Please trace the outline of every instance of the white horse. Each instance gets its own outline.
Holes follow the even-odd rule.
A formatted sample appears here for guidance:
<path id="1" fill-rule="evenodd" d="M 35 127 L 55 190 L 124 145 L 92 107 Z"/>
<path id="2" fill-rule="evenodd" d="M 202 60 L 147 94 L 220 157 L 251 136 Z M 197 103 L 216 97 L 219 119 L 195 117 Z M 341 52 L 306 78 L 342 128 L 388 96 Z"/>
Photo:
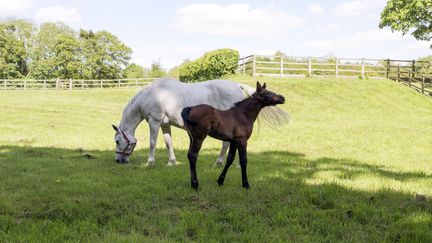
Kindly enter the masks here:
<path id="1" fill-rule="evenodd" d="M 129 157 L 132 153 L 136 144 L 135 132 L 136 128 L 144 119 L 148 122 L 150 130 L 150 150 L 146 166 L 155 164 L 155 151 L 159 129 L 162 128 L 162 130 L 169 156 L 167 165 L 176 165 L 176 158 L 174 153 L 170 125 L 185 129 L 181 115 L 181 112 L 183 108 L 200 104 L 207 104 L 221 110 L 225 110 L 231 108 L 233 104 L 244 99 L 252 94 L 256 91 L 252 87 L 234 82 L 225 80 L 214 80 L 196 83 L 183 83 L 177 80 L 168 78 L 162 78 L 150 84 L 133 97 L 126 106 L 123 111 L 121 122 L 118 127 L 113 125 L 115 131 L 116 153 L 116 161 L 119 163 L 128 163 Z M 229 146 L 229 142 L 223 142 L 221 151 L 215 165 L 221 165 L 224 159 L 227 150 Z M 279 116 L 267 115 L 267 118 L 288 118 L 287 114 L 279 109 Z"/>

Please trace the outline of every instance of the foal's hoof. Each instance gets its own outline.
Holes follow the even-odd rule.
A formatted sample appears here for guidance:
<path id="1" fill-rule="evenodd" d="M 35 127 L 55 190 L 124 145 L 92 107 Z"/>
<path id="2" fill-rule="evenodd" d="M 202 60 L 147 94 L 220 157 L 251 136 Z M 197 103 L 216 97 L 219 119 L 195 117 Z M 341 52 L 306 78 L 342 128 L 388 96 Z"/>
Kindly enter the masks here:
<path id="1" fill-rule="evenodd" d="M 151 167 L 155 165 L 155 161 L 147 161 L 147 163 L 143 166 L 146 167 Z"/>
<path id="2" fill-rule="evenodd" d="M 194 190 L 198 190 L 198 182 L 191 182 L 191 186 Z"/>
<path id="3" fill-rule="evenodd" d="M 217 181 L 217 182 L 219 186 L 223 186 L 224 183 L 224 179 L 219 178 Z"/>
<path id="4" fill-rule="evenodd" d="M 249 183 L 246 181 L 247 182 L 243 182 L 243 188 L 248 189 L 246 190 L 250 189 Z"/>

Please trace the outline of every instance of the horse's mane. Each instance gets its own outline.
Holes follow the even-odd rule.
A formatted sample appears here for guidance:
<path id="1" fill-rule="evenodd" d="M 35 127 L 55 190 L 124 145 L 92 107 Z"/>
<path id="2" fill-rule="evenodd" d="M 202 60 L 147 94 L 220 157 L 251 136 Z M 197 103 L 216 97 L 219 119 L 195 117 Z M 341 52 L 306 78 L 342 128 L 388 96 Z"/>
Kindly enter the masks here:
<path id="1" fill-rule="evenodd" d="M 282 126 L 288 123 L 291 119 L 291 118 L 290 114 L 286 112 L 282 109 L 277 106 L 265 106 L 260 112 L 257 119 L 258 124 L 260 125 L 262 120 L 263 122 L 271 126 L 275 126 L 277 127 Z M 254 94 L 250 95 L 246 98 L 242 100 L 235 103 L 234 104 L 231 108 L 232 109 L 233 109 L 242 105 L 248 102 L 252 99 L 253 95 Z"/>

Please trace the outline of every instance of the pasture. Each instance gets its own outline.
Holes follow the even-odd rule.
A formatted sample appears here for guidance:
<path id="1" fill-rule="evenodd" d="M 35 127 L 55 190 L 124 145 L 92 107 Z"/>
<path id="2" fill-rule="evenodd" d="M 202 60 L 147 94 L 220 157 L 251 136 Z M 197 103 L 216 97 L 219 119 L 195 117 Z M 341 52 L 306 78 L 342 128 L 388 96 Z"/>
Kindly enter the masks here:
<path id="1" fill-rule="evenodd" d="M 118 124 L 122 109 L 138 89 L 111 89 L 67 91 L 0 91 L 0 241 L 45 241 L 100 241 L 147 242 L 286 241 L 325 242 L 344 241 L 367 242 L 397 241 L 408 242 L 432 242 L 432 99 L 391 81 L 385 80 L 304 79 L 256 78 L 236 75 L 232 79 L 253 85 L 256 80 L 267 82 L 268 89 L 284 95 L 287 101 L 282 107 L 292 115 L 291 123 L 278 129 L 262 123 L 256 126 L 248 147 L 248 173 L 251 190 L 241 188 L 240 169 L 233 167 L 229 170 L 223 188 L 215 182 L 223 168 L 213 166 L 220 148 L 220 142 L 210 138 L 205 141 L 197 163 L 200 191 L 190 189 L 190 176 L 186 155 L 189 141 L 185 131 L 174 129 L 173 133 L 175 152 L 181 164 L 173 167 L 165 166 L 168 158 L 162 136 L 159 136 L 155 167 L 142 167 L 148 156 L 148 128 L 145 122 L 137 130 L 138 143 L 129 165 L 115 164 L 112 123 Z"/>

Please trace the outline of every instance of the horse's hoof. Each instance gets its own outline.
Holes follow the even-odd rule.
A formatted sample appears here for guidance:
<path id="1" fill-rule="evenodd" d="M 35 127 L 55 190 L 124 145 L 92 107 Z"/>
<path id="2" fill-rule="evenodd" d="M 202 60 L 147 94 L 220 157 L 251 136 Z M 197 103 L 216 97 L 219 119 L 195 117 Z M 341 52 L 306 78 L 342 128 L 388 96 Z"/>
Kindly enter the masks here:
<path id="1" fill-rule="evenodd" d="M 156 161 L 147 161 L 147 163 L 143 166 L 148 167 L 154 166 L 155 162 Z"/>
<path id="2" fill-rule="evenodd" d="M 198 190 L 198 182 L 191 182 L 191 186 L 194 190 Z"/>
<path id="3" fill-rule="evenodd" d="M 223 165 L 222 161 L 216 161 L 214 165 L 214 166 L 219 167 L 221 167 Z"/>
<path id="4" fill-rule="evenodd" d="M 247 182 L 243 182 L 243 188 L 248 189 L 246 190 L 250 189 L 249 183 L 246 181 Z"/>
<path id="5" fill-rule="evenodd" d="M 169 161 L 167 162 L 167 166 L 175 166 L 177 163 L 175 160 L 173 161 Z"/>

